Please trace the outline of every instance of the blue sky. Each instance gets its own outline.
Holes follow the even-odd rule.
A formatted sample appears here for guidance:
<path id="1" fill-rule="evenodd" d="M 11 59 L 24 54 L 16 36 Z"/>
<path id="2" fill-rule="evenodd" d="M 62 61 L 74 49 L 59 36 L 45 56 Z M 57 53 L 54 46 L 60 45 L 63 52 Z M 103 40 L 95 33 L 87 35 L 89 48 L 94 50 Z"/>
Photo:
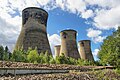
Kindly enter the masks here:
<path id="1" fill-rule="evenodd" d="M 73 29 L 77 31 L 78 32 L 77 41 L 77 42 L 81 40 L 87 39 L 91 40 L 92 53 L 93 53 L 95 60 L 97 60 L 97 54 L 99 50 L 100 46 L 105 38 L 109 35 L 111 35 L 113 31 L 117 30 L 117 29 L 120 24 L 120 13 L 119 15 L 120 9 L 120 0 L 0 0 L 0 43 L 1 45 L 5 46 L 7 45 L 11 51 L 13 49 L 21 29 L 22 17 L 21 18 L 22 13 L 21 13 L 24 8 L 29 7 L 37 7 L 45 9 L 48 13 L 49 14 L 47 26 L 48 37 L 50 44 L 51 48 L 54 54 L 54 46 L 60 44 L 60 37 L 59 33 L 61 30 L 68 29 Z"/>

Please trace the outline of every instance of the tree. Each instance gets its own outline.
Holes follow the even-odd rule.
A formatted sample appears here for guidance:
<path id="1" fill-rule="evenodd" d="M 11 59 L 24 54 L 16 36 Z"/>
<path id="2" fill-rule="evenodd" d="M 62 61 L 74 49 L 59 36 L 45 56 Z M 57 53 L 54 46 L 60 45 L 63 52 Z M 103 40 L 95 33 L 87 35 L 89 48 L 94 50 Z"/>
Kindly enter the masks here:
<path id="1" fill-rule="evenodd" d="M 3 60 L 4 51 L 4 47 L 2 46 L 0 46 L 0 60 Z"/>
<path id="2" fill-rule="evenodd" d="M 10 52 L 7 46 L 6 45 L 4 52 L 3 59 L 5 60 L 9 60 L 10 54 Z"/>
<path id="3" fill-rule="evenodd" d="M 12 53 L 11 58 L 12 61 L 23 62 L 27 62 L 26 57 L 26 53 L 27 52 L 23 51 L 23 49 L 19 49 L 21 50 L 16 50 Z"/>
<path id="4" fill-rule="evenodd" d="M 66 58 L 68 59 L 67 64 L 74 65 L 78 64 L 76 62 L 78 61 L 75 59 L 70 57 Z"/>
<path id="5" fill-rule="evenodd" d="M 37 62 L 41 64 L 45 63 L 44 53 L 40 53 L 40 55 L 38 57 Z"/>
<path id="6" fill-rule="evenodd" d="M 38 55 L 37 49 L 33 50 L 32 50 L 28 53 L 27 58 L 28 62 L 35 63 L 37 63 L 38 57 L 39 59 L 39 53 Z"/>
<path id="7" fill-rule="evenodd" d="M 101 46 L 100 50 L 98 54 L 100 61 L 101 64 L 106 65 L 106 64 L 109 65 L 107 64 L 114 66 L 120 67 L 120 26 L 117 31 L 116 31 L 111 35 L 109 36 L 104 40 L 102 45 Z"/>
<path id="8" fill-rule="evenodd" d="M 61 56 L 57 57 L 56 56 L 56 60 L 55 58 L 57 64 L 68 64 L 68 58 L 64 56 L 66 55 L 62 54 Z"/>

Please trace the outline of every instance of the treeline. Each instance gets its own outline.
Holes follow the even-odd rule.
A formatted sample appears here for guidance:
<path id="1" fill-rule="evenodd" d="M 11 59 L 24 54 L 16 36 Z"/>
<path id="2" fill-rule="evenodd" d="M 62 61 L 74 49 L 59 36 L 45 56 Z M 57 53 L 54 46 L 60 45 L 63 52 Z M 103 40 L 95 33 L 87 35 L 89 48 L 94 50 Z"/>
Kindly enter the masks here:
<path id="1" fill-rule="evenodd" d="M 82 65 L 80 66 L 85 65 L 96 65 L 95 62 L 90 61 L 86 60 L 79 59 L 77 60 L 73 58 L 69 57 L 65 57 L 64 54 L 62 56 L 54 58 L 53 57 L 52 55 L 48 55 L 48 54 L 47 50 L 45 53 L 42 53 L 38 54 L 37 49 L 32 50 L 30 47 L 27 52 L 22 49 L 14 51 L 13 53 L 10 53 L 7 47 L 6 46 L 4 50 L 3 46 L 0 46 L 0 60 L 9 61 L 20 62 L 33 63 L 48 64 L 62 64 L 77 65 Z"/>
<path id="2" fill-rule="evenodd" d="M 113 34 L 109 36 L 104 40 L 102 45 L 101 46 L 100 50 L 98 54 L 98 56 L 100 60 L 99 62 L 103 65 L 109 65 L 114 66 L 120 68 L 120 27 L 117 28 L 119 29 L 114 32 L 113 33 Z"/>

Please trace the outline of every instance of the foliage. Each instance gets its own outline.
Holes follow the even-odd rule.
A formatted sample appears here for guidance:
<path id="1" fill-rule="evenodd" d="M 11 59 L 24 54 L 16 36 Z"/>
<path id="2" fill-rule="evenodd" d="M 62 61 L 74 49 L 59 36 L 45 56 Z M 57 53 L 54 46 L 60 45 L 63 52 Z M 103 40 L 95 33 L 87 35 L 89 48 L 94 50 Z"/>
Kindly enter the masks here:
<path id="1" fill-rule="evenodd" d="M 6 45 L 5 50 L 3 46 L 0 46 L 0 60 L 6 60 L 6 61 L 10 59 L 11 55 L 11 53 L 9 51 L 8 47 Z"/>
<path id="2" fill-rule="evenodd" d="M 15 50 L 12 54 L 10 59 L 11 61 L 22 62 L 26 62 L 26 55 L 25 50 L 24 52 L 21 48 L 20 50 Z"/>
<path id="3" fill-rule="evenodd" d="M 37 59 L 39 58 L 39 55 L 36 49 L 34 50 L 29 51 L 28 56 L 27 54 L 27 58 L 28 62 L 35 63 L 37 63 Z"/>
<path id="4" fill-rule="evenodd" d="M 0 60 L 3 60 L 4 51 L 4 47 L 2 46 L 0 46 Z"/>
<path id="5" fill-rule="evenodd" d="M 56 64 L 67 64 L 68 63 L 68 59 L 66 58 L 64 54 L 60 55 L 62 56 L 56 57 L 55 61 L 56 59 Z"/>
<path id="6" fill-rule="evenodd" d="M 97 65 L 92 61 L 85 60 L 81 59 L 78 59 L 77 61 L 77 65 L 86 66 L 91 65 L 95 66 L 93 65 Z"/>
<path id="7" fill-rule="evenodd" d="M 9 50 L 6 46 L 5 49 L 4 51 L 4 49 L 1 45 L 0 50 L 0 57 L 1 61 L 3 57 L 4 60 L 7 60 L 19 62 L 28 62 L 32 63 L 47 64 L 62 64 L 77 65 L 82 65 L 80 66 L 85 65 L 91 65 L 95 64 L 91 62 L 86 60 L 78 59 L 79 60 L 70 57 L 66 57 L 63 53 L 62 55 L 58 57 L 58 56 L 55 58 L 54 59 L 52 55 L 49 55 L 48 51 L 47 50 L 44 54 L 43 52 L 39 54 L 38 55 L 37 48 L 34 49 L 34 50 L 31 48 L 29 48 L 27 52 L 22 49 L 17 50 L 13 51 L 14 52 L 10 54 Z M 2 58 L 1 56 L 2 53 Z"/>
<path id="8" fill-rule="evenodd" d="M 120 67 L 120 28 L 119 26 L 118 30 L 111 35 L 106 38 L 101 46 L 101 48 L 98 55 L 99 55 L 100 63 L 103 65 L 107 65 L 105 64 L 109 65 L 108 64 L 113 66 Z"/>

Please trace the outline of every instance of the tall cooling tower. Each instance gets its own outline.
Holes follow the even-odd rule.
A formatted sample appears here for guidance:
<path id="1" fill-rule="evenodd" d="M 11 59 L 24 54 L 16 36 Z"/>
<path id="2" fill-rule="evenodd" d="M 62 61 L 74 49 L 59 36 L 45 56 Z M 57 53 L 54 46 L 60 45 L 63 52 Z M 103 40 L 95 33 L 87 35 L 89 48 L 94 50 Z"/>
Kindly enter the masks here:
<path id="1" fill-rule="evenodd" d="M 87 60 L 94 61 L 93 56 L 91 50 L 91 44 L 90 40 L 81 40 L 80 42 L 79 40 L 80 52 L 81 59 Z"/>
<path id="2" fill-rule="evenodd" d="M 78 33 L 74 30 L 70 29 L 71 30 L 64 30 L 60 32 L 61 41 L 61 45 L 60 56 L 63 52 L 66 57 L 71 57 L 76 59 L 80 58 L 80 57 L 77 46 L 76 39 L 76 33 Z"/>
<path id="3" fill-rule="evenodd" d="M 27 7 L 29 8 L 25 8 L 22 12 L 22 27 L 21 32 L 18 38 L 15 48 L 15 50 L 22 48 L 23 48 L 23 50 L 27 51 L 30 46 L 32 49 L 37 48 L 38 52 L 39 53 L 48 51 L 49 54 L 51 54 L 51 51 L 50 46 L 48 40 L 46 28 L 47 26 L 46 27 L 47 23 L 48 13 L 44 10 L 40 8 L 34 7 Z"/>
<path id="4" fill-rule="evenodd" d="M 54 47 L 55 53 L 56 58 L 58 56 L 59 58 L 60 54 L 60 51 L 61 45 L 57 45 Z"/>

